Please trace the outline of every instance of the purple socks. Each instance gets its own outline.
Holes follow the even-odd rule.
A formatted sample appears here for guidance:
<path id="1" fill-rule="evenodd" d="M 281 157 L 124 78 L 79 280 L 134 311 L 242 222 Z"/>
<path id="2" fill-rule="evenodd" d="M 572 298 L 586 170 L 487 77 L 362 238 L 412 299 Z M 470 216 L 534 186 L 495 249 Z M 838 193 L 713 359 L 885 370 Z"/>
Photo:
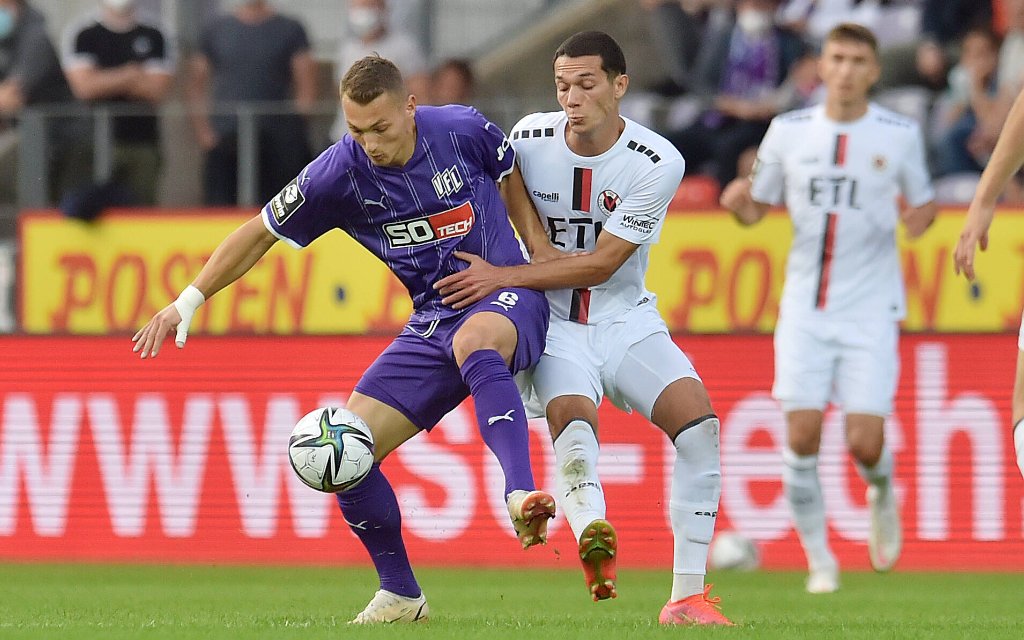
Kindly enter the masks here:
<path id="1" fill-rule="evenodd" d="M 520 395 L 512 375 L 500 354 L 494 350 L 480 350 L 469 355 L 461 367 L 462 377 L 469 388 L 474 401 L 479 429 L 484 441 L 496 457 L 505 475 L 505 496 L 515 490 L 534 490 L 535 486 L 529 456 L 529 443 L 527 419 Z"/>
<path id="2" fill-rule="evenodd" d="M 378 572 L 382 589 L 407 597 L 418 597 L 422 591 L 414 576 L 402 538 L 401 517 L 396 497 L 390 484 L 380 469 L 378 464 L 374 464 L 370 473 L 363 482 L 354 488 L 336 495 L 337 501 L 347 523 L 366 548 Z"/>

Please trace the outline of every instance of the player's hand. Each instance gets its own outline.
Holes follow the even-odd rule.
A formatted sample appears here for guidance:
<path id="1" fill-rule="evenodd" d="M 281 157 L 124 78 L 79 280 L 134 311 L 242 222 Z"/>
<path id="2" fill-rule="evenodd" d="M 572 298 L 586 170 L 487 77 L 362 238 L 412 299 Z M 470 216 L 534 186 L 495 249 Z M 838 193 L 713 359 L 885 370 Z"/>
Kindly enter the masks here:
<path id="1" fill-rule="evenodd" d="M 976 205 L 972 202 L 967 215 L 967 221 L 957 243 L 954 253 L 954 270 L 957 275 L 963 273 L 967 279 L 973 281 L 976 276 L 974 269 L 975 246 L 979 247 L 982 251 L 986 250 L 988 245 L 988 229 L 994 214 L 994 207 Z"/>
<path id="2" fill-rule="evenodd" d="M 466 252 L 456 251 L 453 256 L 469 263 L 468 267 L 458 272 L 445 277 L 436 282 L 433 286 L 442 296 L 442 303 L 450 306 L 455 309 L 463 309 L 477 302 L 504 285 L 501 276 L 501 270 L 480 257 Z"/>
<path id="3" fill-rule="evenodd" d="M 542 263 L 560 259 L 572 254 L 566 254 L 546 242 L 544 244 L 536 248 L 531 255 L 531 263 Z"/>
<path id="4" fill-rule="evenodd" d="M 132 340 L 134 343 L 133 352 L 139 352 L 142 359 L 149 357 L 156 357 L 167 334 L 178 329 L 183 324 L 181 315 L 173 302 L 159 312 L 141 329 L 135 334 Z M 179 331 L 176 339 L 179 348 L 183 348 L 188 326 L 184 326 L 184 331 Z"/>

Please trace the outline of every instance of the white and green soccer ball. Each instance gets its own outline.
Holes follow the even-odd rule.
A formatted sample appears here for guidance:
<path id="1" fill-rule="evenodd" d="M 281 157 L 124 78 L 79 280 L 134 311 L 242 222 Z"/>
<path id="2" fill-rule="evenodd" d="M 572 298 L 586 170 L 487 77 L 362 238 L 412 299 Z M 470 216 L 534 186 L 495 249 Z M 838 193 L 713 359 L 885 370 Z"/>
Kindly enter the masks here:
<path id="1" fill-rule="evenodd" d="M 353 488 L 363 481 L 370 472 L 374 458 L 374 447 L 372 435 L 368 426 L 359 416 L 344 408 L 326 407 L 311 411 L 300 419 L 294 428 L 289 440 L 288 451 L 291 465 L 301 480 L 307 485 L 317 490 L 329 493 L 338 493 Z"/>
<path id="2" fill-rule="evenodd" d="M 711 543 L 708 560 L 710 568 L 718 570 L 755 571 L 760 565 L 760 555 L 756 542 L 736 531 L 723 531 L 716 534 Z"/>

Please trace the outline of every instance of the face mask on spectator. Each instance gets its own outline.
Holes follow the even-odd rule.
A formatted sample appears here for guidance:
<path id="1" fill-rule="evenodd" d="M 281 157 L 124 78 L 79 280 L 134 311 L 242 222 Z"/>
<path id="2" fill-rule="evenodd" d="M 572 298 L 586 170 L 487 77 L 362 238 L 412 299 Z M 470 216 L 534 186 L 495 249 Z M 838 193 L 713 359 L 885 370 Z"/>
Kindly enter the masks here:
<path id="1" fill-rule="evenodd" d="M 13 32 L 15 24 L 14 12 L 8 8 L 0 8 L 0 39 L 4 39 Z"/>
<path id="2" fill-rule="evenodd" d="M 737 16 L 737 24 L 744 33 L 749 36 L 760 36 L 769 30 L 773 23 L 773 15 L 769 12 L 755 10 L 741 11 Z"/>
<path id="3" fill-rule="evenodd" d="M 376 9 L 368 7 L 354 7 L 349 11 L 348 16 L 349 30 L 357 37 L 362 38 L 377 29 L 382 23 L 382 15 L 380 11 Z"/>
<path id="4" fill-rule="evenodd" d="M 122 12 L 133 6 L 136 0 L 102 0 L 103 4 L 110 9 L 116 12 Z"/>

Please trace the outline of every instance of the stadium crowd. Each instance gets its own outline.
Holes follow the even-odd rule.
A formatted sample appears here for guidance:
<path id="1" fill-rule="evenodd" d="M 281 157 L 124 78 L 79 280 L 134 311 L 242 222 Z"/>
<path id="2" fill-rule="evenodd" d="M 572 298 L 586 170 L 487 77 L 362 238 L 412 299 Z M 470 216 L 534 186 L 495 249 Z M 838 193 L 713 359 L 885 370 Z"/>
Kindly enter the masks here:
<path id="1" fill-rule="evenodd" d="M 202 154 L 201 203 L 220 206 L 239 202 L 239 130 L 254 130 L 258 166 L 252 191 L 257 205 L 343 132 L 340 117 L 317 123 L 316 107 L 333 103 L 340 72 L 371 51 L 396 61 L 421 104 L 469 103 L 503 96 L 474 96 L 474 66 L 463 60 L 436 58 L 410 23 L 409 13 L 384 0 L 348 0 L 336 54 L 330 60 L 316 59 L 305 25 L 282 3 L 254 0 L 215 3 L 196 43 L 184 44 L 155 19 L 149 0 L 97 0 L 93 12 L 68 25 L 58 40 L 47 27 L 47 16 L 30 0 L 0 0 L 0 195 L 0 202 L 15 203 L 18 117 L 34 106 L 51 115 L 45 122 L 46 199 L 73 215 L 92 218 L 106 204 L 159 204 L 159 184 L 168 169 L 161 155 L 159 109 L 171 101 L 187 109 L 196 147 Z M 865 24 L 877 34 L 882 48 L 882 76 L 873 96 L 876 102 L 919 121 L 925 131 L 929 163 L 941 202 L 968 202 L 1015 95 L 1024 83 L 1024 0 L 632 0 L 662 68 L 662 80 L 633 88 L 623 113 L 669 138 L 687 159 L 688 174 L 678 194 L 684 204 L 711 205 L 732 177 L 748 175 L 756 148 L 775 114 L 821 101 L 816 59 L 824 34 L 841 21 Z M 97 170 L 94 142 L 98 127 L 89 115 L 113 108 L 112 147 Z M 1020 180 L 1012 180 L 1005 197 L 1013 202 L 1024 201 Z M 258 114 L 248 126 L 236 113 L 241 104 Z"/>

